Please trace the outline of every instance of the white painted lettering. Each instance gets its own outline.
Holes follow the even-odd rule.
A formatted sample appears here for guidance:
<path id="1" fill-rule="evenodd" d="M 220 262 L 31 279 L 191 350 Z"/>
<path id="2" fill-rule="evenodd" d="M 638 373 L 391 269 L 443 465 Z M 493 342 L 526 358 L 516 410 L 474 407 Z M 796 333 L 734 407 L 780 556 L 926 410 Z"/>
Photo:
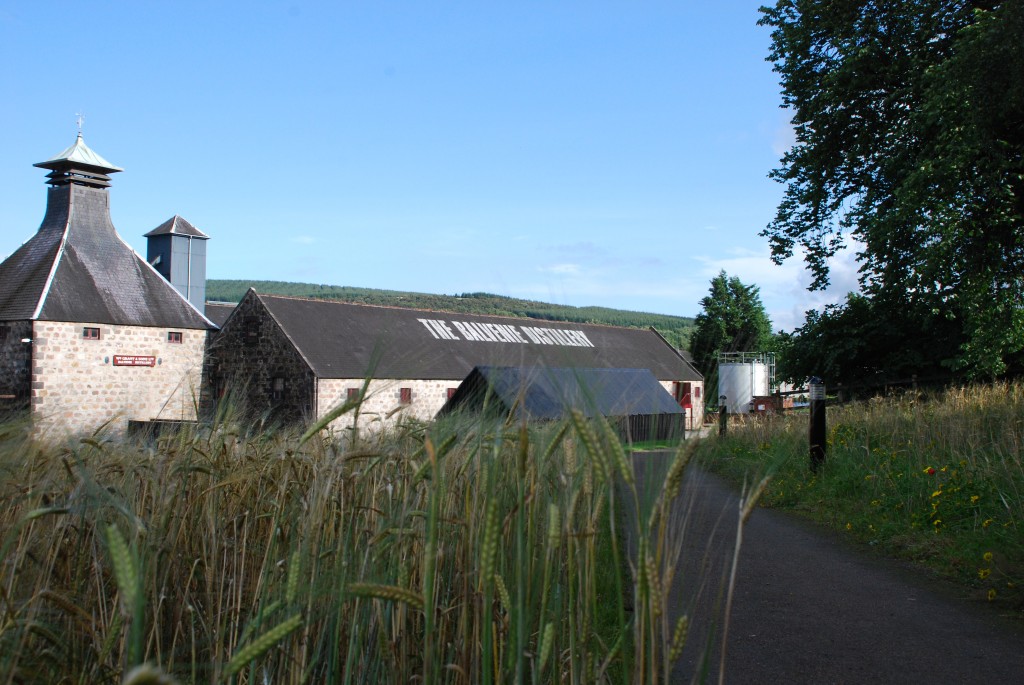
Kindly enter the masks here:
<path id="1" fill-rule="evenodd" d="M 502 325 L 502 328 L 505 329 L 509 336 L 510 342 L 525 344 L 529 344 L 527 340 L 523 338 L 519 331 L 512 325 Z"/>
<path id="2" fill-rule="evenodd" d="M 584 346 L 591 347 L 595 347 L 595 345 L 589 340 L 584 332 L 580 331 L 574 332 L 579 336 Z"/>
<path id="3" fill-rule="evenodd" d="M 532 343 L 537 344 L 542 344 L 540 338 L 538 337 L 534 328 L 524 326 L 520 328 L 530 339 Z"/>
<path id="4" fill-rule="evenodd" d="M 480 339 L 474 330 L 469 327 L 467 323 L 456 321 L 452 321 L 453 324 L 459 331 L 466 340 L 471 340 L 476 341 Z"/>
<path id="5" fill-rule="evenodd" d="M 443 335 L 452 340 L 458 340 L 460 339 L 449 327 L 445 321 L 441 320 L 437 320 L 435 323 L 438 325 L 443 332 Z"/>
<path id="6" fill-rule="evenodd" d="M 426 319 L 416 319 L 423 324 L 435 339 L 439 339 L 439 335 L 437 334 L 432 326 L 430 321 Z"/>

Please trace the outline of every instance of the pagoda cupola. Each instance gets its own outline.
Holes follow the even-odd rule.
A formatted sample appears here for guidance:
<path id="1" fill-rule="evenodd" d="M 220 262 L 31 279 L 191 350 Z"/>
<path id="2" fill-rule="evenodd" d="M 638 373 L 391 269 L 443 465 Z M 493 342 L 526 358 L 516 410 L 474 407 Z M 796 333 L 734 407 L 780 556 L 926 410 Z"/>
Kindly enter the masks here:
<path id="1" fill-rule="evenodd" d="M 124 170 L 111 164 L 91 149 L 84 142 L 80 131 L 74 144 L 56 156 L 46 161 L 34 164 L 33 166 L 51 170 L 47 177 L 47 183 L 52 186 L 79 185 L 95 188 L 107 188 L 110 184 L 110 175 Z"/>

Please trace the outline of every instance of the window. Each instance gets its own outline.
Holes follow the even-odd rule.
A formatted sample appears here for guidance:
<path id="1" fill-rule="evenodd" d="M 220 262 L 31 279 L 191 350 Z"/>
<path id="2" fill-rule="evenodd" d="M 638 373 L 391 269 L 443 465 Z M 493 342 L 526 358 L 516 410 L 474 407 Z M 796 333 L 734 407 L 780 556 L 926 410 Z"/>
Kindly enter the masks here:
<path id="1" fill-rule="evenodd" d="M 358 388 L 347 388 L 347 400 L 351 401 L 355 401 L 359 399 L 360 389 Z"/>
<path id="2" fill-rule="evenodd" d="M 272 381 L 272 398 L 274 401 L 283 399 L 285 387 L 285 379 L 282 377 L 275 377 Z"/>
<path id="3" fill-rule="evenodd" d="M 457 388 L 453 387 L 449 387 L 447 390 L 447 399 L 451 399 L 455 394 L 457 390 Z"/>
<path id="4" fill-rule="evenodd" d="M 183 336 L 182 332 L 174 331 L 169 331 L 167 339 L 169 343 L 181 344 L 183 341 Z"/>
<path id="5" fill-rule="evenodd" d="M 100 329 L 92 327 L 83 327 L 83 339 L 92 340 L 98 340 L 101 338 L 100 333 Z"/>
<path id="6" fill-rule="evenodd" d="M 694 391 L 694 395 L 697 400 L 701 397 L 701 386 L 697 385 L 699 386 L 695 386 Z"/>
<path id="7" fill-rule="evenodd" d="M 402 405 L 407 405 L 412 403 L 412 389 L 410 388 L 404 387 L 400 389 L 400 401 Z"/>
<path id="8" fill-rule="evenodd" d="M 245 340 L 249 343 L 253 343 L 257 342 L 259 335 L 259 321 L 258 317 L 252 316 L 247 316 L 244 320 L 244 332 Z"/>

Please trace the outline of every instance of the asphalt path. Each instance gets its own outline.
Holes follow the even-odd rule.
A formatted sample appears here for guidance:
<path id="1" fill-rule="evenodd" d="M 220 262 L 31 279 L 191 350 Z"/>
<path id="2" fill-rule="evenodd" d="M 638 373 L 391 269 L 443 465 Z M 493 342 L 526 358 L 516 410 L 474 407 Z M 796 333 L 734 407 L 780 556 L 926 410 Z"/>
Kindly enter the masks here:
<path id="1" fill-rule="evenodd" d="M 670 677 L 671 683 L 718 682 L 723 643 L 725 647 L 724 683 L 766 683 L 928 683 L 1024 683 L 1024 624 L 999 616 L 986 602 L 967 599 L 954 587 L 899 562 L 874 555 L 835 534 L 784 512 L 756 508 L 744 527 L 725 639 L 725 595 L 735 547 L 739 500 L 736 489 L 691 464 L 674 512 L 678 556 L 676 576 L 670 594 L 670 621 L 686 613 L 692 620 L 691 639 Z M 635 469 L 641 491 L 658 487 L 671 453 L 651 452 L 635 456 Z"/>

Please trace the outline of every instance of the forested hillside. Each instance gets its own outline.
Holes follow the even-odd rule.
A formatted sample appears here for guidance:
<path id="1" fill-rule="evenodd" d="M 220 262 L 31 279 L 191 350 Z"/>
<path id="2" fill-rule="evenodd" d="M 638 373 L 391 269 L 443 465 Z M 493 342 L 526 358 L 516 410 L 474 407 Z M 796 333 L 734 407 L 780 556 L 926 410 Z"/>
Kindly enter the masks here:
<path id="1" fill-rule="evenodd" d="M 535 318 L 545 320 L 590 323 L 642 328 L 653 327 L 677 348 L 688 349 L 694 322 L 693 318 L 620 310 L 601 307 L 576 307 L 525 300 L 484 293 L 464 293 L 460 295 L 443 295 L 363 288 L 273 281 L 225 280 L 209 279 L 207 283 L 206 297 L 212 301 L 238 302 L 250 287 L 262 293 L 392 306 L 398 306 L 445 311 Z"/>

